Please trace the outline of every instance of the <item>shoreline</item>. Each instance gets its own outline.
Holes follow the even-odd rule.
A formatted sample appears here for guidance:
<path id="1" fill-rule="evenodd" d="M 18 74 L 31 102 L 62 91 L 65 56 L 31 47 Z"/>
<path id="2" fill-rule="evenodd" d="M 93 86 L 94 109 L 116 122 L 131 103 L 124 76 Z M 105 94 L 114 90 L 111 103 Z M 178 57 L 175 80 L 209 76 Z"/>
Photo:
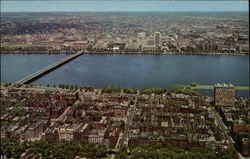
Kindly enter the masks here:
<path id="1" fill-rule="evenodd" d="M 34 84 L 30 83 L 32 84 L 25 84 L 22 86 L 18 88 L 14 88 L 14 89 L 21 90 L 25 89 L 26 90 L 36 90 L 34 91 L 45 90 L 54 91 L 63 90 L 76 91 L 83 90 L 88 91 L 88 87 L 91 89 L 89 90 L 94 89 L 91 91 L 100 91 L 106 88 L 110 87 L 111 86 L 101 87 L 88 86 L 72 85 L 68 85 L 69 87 L 67 88 L 63 88 L 58 85 L 52 85 L 48 86 L 44 85 Z M 212 91 L 213 93 L 213 88 L 198 88 L 198 89 L 191 87 L 191 90 L 195 91 L 199 94 L 193 95 L 187 94 L 185 95 L 195 96 L 199 96 L 213 98 L 213 95 L 209 93 L 207 93 L 201 92 L 205 90 Z M 144 95 L 148 93 L 142 93 L 141 91 L 144 89 L 150 89 L 159 88 L 159 87 L 142 88 L 124 87 L 116 87 L 120 89 L 120 92 L 108 92 L 111 93 L 123 93 L 132 95 L 136 93 L 132 93 L 124 92 L 125 89 L 135 89 L 140 91 L 141 95 L 144 94 Z M 245 92 L 248 91 L 249 93 L 249 87 L 247 86 L 235 86 L 235 93 Z M 171 93 L 173 93 L 175 92 L 170 92 L 170 87 L 167 88 L 160 88 L 161 89 L 165 89 L 166 91 L 159 94 L 160 95 Z M 249 94 L 245 96 L 246 95 L 238 95 L 236 94 L 235 98 L 244 98 L 249 99 Z M 1 91 L 5 91 L 9 88 L 4 86 L 4 84 L 6 84 L 1 82 Z M 248 90 L 242 89 L 237 89 L 237 87 L 248 87 Z M 70 88 L 72 86 L 77 86 L 77 89 L 73 88 L 72 89 Z M 174 93 L 176 94 L 186 94 L 182 92 L 182 93 Z M 184 86 L 191 86 L 189 85 L 181 85 Z M 156 94 L 154 93 L 149 93 L 152 94 Z M 203 86 L 205 85 L 200 85 Z"/>
<path id="2" fill-rule="evenodd" d="M 178 53 L 174 52 L 164 53 L 150 53 L 134 52 L 128 52 L 124 53 L 118 52 L 103 52 L 105 53 L 99 52 L 87 52 L 83 51 L 84 54 L 90 54 L 107 55 L 105 54 L 109 55 L 113 54 L 118 55 L 116 54 L 125 55 L 200 55 L 205 56 L 209 55 L 220 56 L 224 55 L 231 56 L 249 56 L 249 54 L 245 53 L 186 53 Z M 60 54 L 67 55 L 76 54 L 74 53 L 48 53 L 44 52 L 46 53 L 0 53 L 1 54 L 12 54 L 10 55 L 17 54 L 29 54 L 48 55 L 48 54 L 51 55 L 56 54 L 56 55 Z"/>

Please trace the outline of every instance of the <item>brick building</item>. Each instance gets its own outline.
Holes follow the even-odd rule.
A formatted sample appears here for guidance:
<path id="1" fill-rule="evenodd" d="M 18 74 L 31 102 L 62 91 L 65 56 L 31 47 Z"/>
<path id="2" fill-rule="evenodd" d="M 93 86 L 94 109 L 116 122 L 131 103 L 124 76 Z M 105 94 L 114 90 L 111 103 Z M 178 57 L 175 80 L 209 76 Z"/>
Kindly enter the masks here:
<path id="1" fill-rule="evenodd" d="M 235 104 L 235 89 L 233 85 L 231 84 L 224 84 L 226 83 L 220 84 L 218 83 L 214 85 L 214 103 L 215 105 L 224 106 L 234 106 Z"/>
<path id="2" fill-rule="evenodd" d="M 42 121 L 37 121 L 39 122 L 34 123 L 31 125 L 30 125 L 28 129 L 25 133 L 25 139 L 30 139 L 39 137 L 43 131 L 43 125 L 44 125 Z"/>

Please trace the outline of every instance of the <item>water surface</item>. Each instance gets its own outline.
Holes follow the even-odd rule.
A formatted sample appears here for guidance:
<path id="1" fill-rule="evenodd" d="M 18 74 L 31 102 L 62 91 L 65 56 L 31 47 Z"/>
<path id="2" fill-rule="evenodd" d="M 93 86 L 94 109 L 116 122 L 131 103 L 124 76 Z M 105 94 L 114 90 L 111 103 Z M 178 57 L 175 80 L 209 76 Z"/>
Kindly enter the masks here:
<path id="1" fill-rule="evenodd" d="M 69 55 L 63 54 L 52 55 L 46 54 L 1 54 L 1 82 L 15 82 L 47 66 L 52 64 L 61 59 Z"/>
<path id="2" fill-rule="evenodd" d="M 213 84 L 217 82 L 222 82 L 231 83 L 235 85 L 241 85 L 245 86 L 249 84 L 249 65 L 248 56 L 225 56 L 227 55 L 218 56 L 206 55 L 208 56 L 192 55 L 111 55 L 95 55 L 85 54 L 75 59 L 35 81 L 33 83 L 47 85 L 59 84 L 88 85 L 100 88 L 101 87 L 109 86 L 132 87 L 141 88 L 158 87 L 167 88 L 173 85 L 180 84 L 189 84 L 194 81 L 200 84 Z M 5 82 L 10 81 L 16 81 L 62 58 L 68 55 L 41 55 L 34 54 L 30 55 L 2 55 L 1 64 L 1 81 Z M 212 95 L 210 91 L 203 91 L 208 93 L 204 93 Z"/>

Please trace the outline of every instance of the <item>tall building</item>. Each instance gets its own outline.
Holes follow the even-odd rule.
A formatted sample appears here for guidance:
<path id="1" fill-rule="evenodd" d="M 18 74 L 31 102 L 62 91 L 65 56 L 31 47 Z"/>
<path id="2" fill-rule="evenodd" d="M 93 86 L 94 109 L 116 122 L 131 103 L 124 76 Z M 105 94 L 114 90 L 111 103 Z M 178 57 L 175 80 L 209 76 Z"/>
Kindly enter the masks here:
<path id="1" fill-rule="evenodd" d="M 234 106 L 235 104 L 235 89 L 233 85 L 231 84 L 224 84 L 226 83 L 220 84 L 218 83 L 214 85 L 214 104 L 220 106 Z"/>
<path id="2" fill-rule="evenodd" d="M 159 32 L 155 32 L 154 34 L 155 40 L 155 44 L 158 46 L 160 46 L 161 38 L 161 33 Z"/>

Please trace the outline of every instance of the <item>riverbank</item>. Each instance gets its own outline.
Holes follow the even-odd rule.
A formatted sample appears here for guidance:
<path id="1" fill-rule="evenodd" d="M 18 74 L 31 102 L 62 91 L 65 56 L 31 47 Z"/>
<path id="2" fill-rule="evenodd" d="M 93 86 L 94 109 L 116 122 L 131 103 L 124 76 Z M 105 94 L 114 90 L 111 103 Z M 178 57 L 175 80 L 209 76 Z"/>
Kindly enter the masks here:
<path id="1" fill-rule="evenodd" d="M 111 54 L 131 55 L 135 55 L 133 54 L 139 55 L 137 54 L 142 55 L 205 55 L 203 56 L 210 55 L 220 56 L 222 55 L 239 56 L 249 56 L 249 53 L 194 53 L 184 52 L 180 53 L 176 52 L 172 52 L 156 53 L 152 53 L 136 52 L 85 52 L 84 50 L 84 54 L 99 54 L 104 55 L 108 54 L 113 55 Z M 45 53 L 47 52 L 41 53 L 26 53 L 22 52 L 24 53 L 0 53 L 1 54 L 37 54 L 41 55 L 46 54 L 52 54 L 50 55 L 57 54 L 76 54 L 74 53 Z"/>
<path id="2" fill-rule="evenodd" d="M 214 89 L 214 85 L 199 85 L 191 87 L 193 90 L 198 89 Z M 235 88 L 235 90 L 250 90 L 249 86 L 234 86 Z"/>
<path id="3" fill-rule="evenodd" d="M 51 85 L 47 84 L 47 86 L 45 86 L 34 84 L 25 84 L 24 83 L 23 88 L 29 88 L 56 89 L 60 88 L 61 89 L 85 89 L 90 90 L 94 89 L 101 90 L 101 89 L 106 90 L 109 92 L 115 91 L 116 92 L 122 92 L 135 94 L 138 92 L 136 91 L 144 92 L 144 94 L 152 94 L 150 93 L 160 94 L 165 93 L 170 91 L 174 92 L 176 90 L 180 91 L 187 90 L 210 90 L 214 89 L 214 85 L 198 85 L 194 86 L 188 85 L 176 85 L 169 88 L 156 88 L 158 87 L 152 88 L 127 88 L 113 87 L 109 87 L 97 88 L 90 86 L 68 85 L 67 84 Z M 235 90 L 238 91 L 245 91 L 250 90 L 250 87 L 248 86 L 234 86 Z M 2 83 L 2 81 L 0 85 L 2 90 L 3 89 L 4 89 L 11 85 L 11 83 Z"/>
<path id="4" fill-rule="evenodd" d="M 191 84 L 192 80 L 198 83 L 207 85 L 217 83 L 230 82 L 235 85 L 247 86 L 249 82 L 249 63 L 248 56 L 208 56 L 164 55 L 157 56 L 155 55 L 105 55 L 85 54 L 58 68 L 33 82 L 34 84 L 51 85 L 67 84 L 80 85 L 88 85 L 100 88 L 107 86 L 119 86 L 125 88 L 131 87 L 144 88 L 151 88 L 155 87 L 166 88 L 179 84 L 184 85 Z M 1 82 L 17 81 L 42 69 L 68 56 L 64 54 L 56 55 L 10 55 L 6 54 L 1 56 L 1 74 L 2 72 Z M 211 95 L 213 91 L 208 90 L 203 94 Z"/>

